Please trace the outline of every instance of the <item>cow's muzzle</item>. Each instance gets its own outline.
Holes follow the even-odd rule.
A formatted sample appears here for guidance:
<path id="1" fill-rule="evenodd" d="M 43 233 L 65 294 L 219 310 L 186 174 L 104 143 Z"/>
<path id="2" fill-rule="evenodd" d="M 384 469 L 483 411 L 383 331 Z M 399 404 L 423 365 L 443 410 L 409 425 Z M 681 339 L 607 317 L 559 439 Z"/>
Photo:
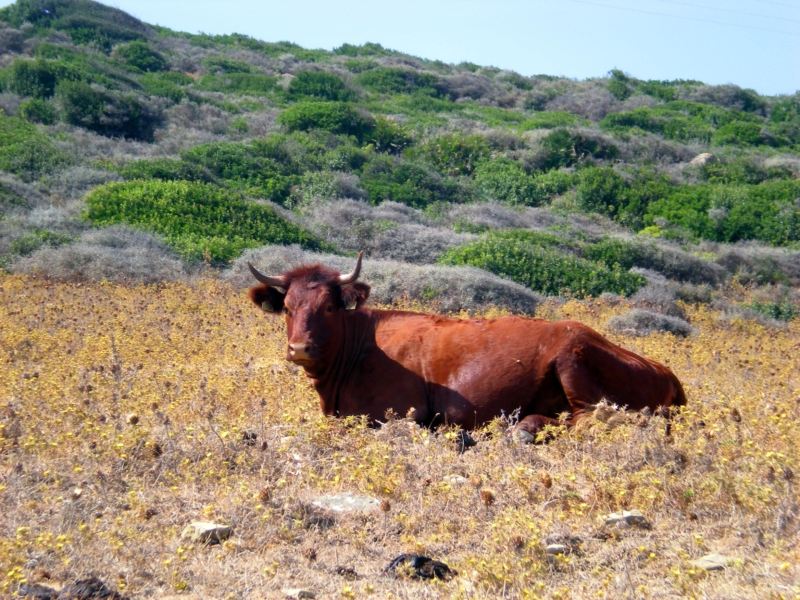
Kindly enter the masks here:
<path id="1" fill-rule="evenodd" d="M 312 356 L 313 350 L 312 344 L 308 342 L 296 342 L 292 343 L 289 343 L 287 347 L 287 354 L 286 359 L 300 365 L 312 363 L 315 358 Z"/>

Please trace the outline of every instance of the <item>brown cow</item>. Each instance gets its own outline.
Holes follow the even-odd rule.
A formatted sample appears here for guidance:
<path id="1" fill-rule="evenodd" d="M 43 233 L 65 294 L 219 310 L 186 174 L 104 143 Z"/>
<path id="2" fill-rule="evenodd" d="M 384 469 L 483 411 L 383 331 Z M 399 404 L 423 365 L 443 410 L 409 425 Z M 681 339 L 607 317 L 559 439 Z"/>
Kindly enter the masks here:
<path id="1" fill-rule="evenodd" d="M 572 424 L 603 399 L 636 410 L 685 405 L 686 399 L 680 381 L 667 367 L 616 346 L 591 328 L 576 321 L 549 322 L 544 320 L 515 317 L 461 320 L 411 312 L 365 308 L 371 287 L 357 281 L 361 267 L 362 253 L 352 274 L 344 275 L 320 265 L 299 267 L 276 277 L 265 276 L 248 263 L 250 270 L 261 284 L 249 290 L 251 300 L 268 312 L 285 312 L 288 336 L 287 359 L 304 368 L 319 395 L 322 413 L 332 416 L 366 415 L 372 423 L 382 420 L 389 409 L 402 416 L 412 411 L 416 421 L 430 425 L 445 422 L 471 429 L 520 409 L 517 429 L 534 435 L 547 424 L 558 424 L 558 415 L 569 412 L 568 424 Z"/>

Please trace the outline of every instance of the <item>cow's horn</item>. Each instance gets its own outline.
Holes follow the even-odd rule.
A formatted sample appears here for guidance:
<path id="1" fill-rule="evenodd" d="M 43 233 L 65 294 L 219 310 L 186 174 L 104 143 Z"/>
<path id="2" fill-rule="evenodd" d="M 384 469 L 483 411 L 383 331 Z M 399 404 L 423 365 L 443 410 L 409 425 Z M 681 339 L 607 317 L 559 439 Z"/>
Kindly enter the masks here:
<path id="1" fill-rule="evenodd" d="M 356 282 L 358 278 L 360 273 L 363 255 L 363 250 L 359 254 L 355 268 L 350 274 L 344 275 L 340 275 L 339 282 L 340 285 L 347 285 Z"/>
<path id="2" fill-rule="evenodd" d="M 257 280 L 262 283 L 268 286 L 281 287 L 286 287 L 284 277 L 273 277 L 267 276 L 258 271 L 248 260 L 247 265 L 250 271 Z"/>

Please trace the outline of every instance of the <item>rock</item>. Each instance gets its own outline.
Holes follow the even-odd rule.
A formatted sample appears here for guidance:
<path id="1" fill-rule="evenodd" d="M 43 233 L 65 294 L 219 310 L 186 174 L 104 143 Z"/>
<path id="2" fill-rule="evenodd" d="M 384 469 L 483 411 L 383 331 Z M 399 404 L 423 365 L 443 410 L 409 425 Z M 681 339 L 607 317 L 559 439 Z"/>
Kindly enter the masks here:
<path id="1" fill-rule="evenodd" d="M 613 513 L 609 514 L 603 518 L 606 525 L 610 526 L 614 525 L 619 526 L 633 526 L 648 529 L 650 528 L 650 524 L 641 512 L 634 510 L 632 511 L 622 511 L 622 513 Z"/>
<path id="2" fill-rule="evenodd" d="M 181 535 L 181 539 L 188 539 L 193 542 L 215 544 L 220 543 L 230 537 L 233 531 L 231 527 L 208 522 L 194 522 L 187 526 L 183 531 Z"/>
<path id="3" fill-rule="evenodd" d="M 25 583 L 20 586 L 17 592 L 18 596 L 31 600 L 57 600 L 59 592 L 52 588 L 41 584 L 29 584 Z"/>
<path id="4" fill-rule="evenodd" d="M 457 575 L 456 571 L 452 570 L 444 563 L 434 560 L 429 557 L 411 553 L 412 554 L 403 554 L 392 560 L 384 570 L 384 572 L 396 575 L 402 574 L 412 578 L 423 579 L 437 579 L 448 580 Z"/>
<path id="5" fill-rule="evenodd" d="M 721 570 L 733 563 L 736 559 L 713 553 L 691 561 L 690 564 L 696 567 L 708 571 L 717 570 Z"/>
<path id="6" fill-rule="evenodd" d="M 566 555 L 569 550 L 567 546 L 563 544 L 548 544 L 545 550 L 547 555 Z"/>
<path id="7" fill-rule="evenodd" d="M 469 479 L 459 475 L 453 474 L 451 475 L 447 475 L 443 478 L 443 482 L 444 482 L 452 486 L 455 485 L 464 485 L 469 483 Z"/>
<path id="8" fill-rule="evenodd" d="M 316 507 L 337 512 L 365 512 L 380 509 L 380 501 L 370 496 L 342 493 L 343 494 L 325 495 L 315 500 L 311 503 Z"/>
<path id="9" fill-rule="evenodd" d="M 297 442 L 297 436 L 288 435 L 290 436 L 285 436 L 281 437 L 279 443 L 281 448 L 285 448 L 289 447 L 293 445 Z"/>
<path id="10" fill-rule="evenodd" d="M 312 591 L 304 589 L 282 589 L 281 591 L 285 597 L 298 600 L 307 599 L 312 599 L 316 598 L 316 594 Z"/>
<path id="11" fill-rule="evenodd" d="M 66 586 L 59 592 L 58 600 L 88 600 L 93 599 L 124 600 L 126 599 L 117 592 L 107 587 L 101 580 L 96 577 L 89 577 L 91 578 L 82 579 Z"/>
<path id="12" fill-rule="evenodd" d="M 477 442 L 473 439 L 467 431 L 460 429 L 457 434 L 456 441 L 456 452 L 460 454 L 464 453 L 468 448 L 476 446 Z"/>
<path id="13" fill-rule="evenodd" d="M 514 429 L 512 433 L 512 439 L 520 443 L 535 443 L 535 436 L 529 432 L 525 430 L 521 429 Z"/>
<path id="14" fill-rule="evenodd" d="M 709 153 L 701 153 L 692 159 L 689 164 L 693 166 L 703 167 L 708 164 L 715 162 L 717 159 L 713 154 Z"/>

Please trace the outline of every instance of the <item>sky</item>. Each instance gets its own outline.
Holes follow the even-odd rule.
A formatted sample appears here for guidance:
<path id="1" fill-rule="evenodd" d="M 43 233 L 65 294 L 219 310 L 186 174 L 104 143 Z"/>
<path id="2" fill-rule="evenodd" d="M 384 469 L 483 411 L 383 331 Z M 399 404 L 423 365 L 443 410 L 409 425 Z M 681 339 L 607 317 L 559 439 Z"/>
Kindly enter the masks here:
<path id="1" fill-rule="evenodd" d="M 800 90 L 800 0 L 279 0 L 110 0 L 104 3 L 121 9 L 146 22 L 193 33 L 242 33 L 263 41 L 291 41 L 307 48 L 332 49 L 344 43 L 359 44 L 369 41 L 416 56 L 452 63 L 466 61 L 513 70 L 524 75 L 545 74 L 582 78 L 602 76 L 615 67 L 641 79 L 696 79 L 712 84 L 731 83 L 769 95 L 790 94 Z M 8 0 L 0 0 L 0 6 L 9 5 Z"/>

